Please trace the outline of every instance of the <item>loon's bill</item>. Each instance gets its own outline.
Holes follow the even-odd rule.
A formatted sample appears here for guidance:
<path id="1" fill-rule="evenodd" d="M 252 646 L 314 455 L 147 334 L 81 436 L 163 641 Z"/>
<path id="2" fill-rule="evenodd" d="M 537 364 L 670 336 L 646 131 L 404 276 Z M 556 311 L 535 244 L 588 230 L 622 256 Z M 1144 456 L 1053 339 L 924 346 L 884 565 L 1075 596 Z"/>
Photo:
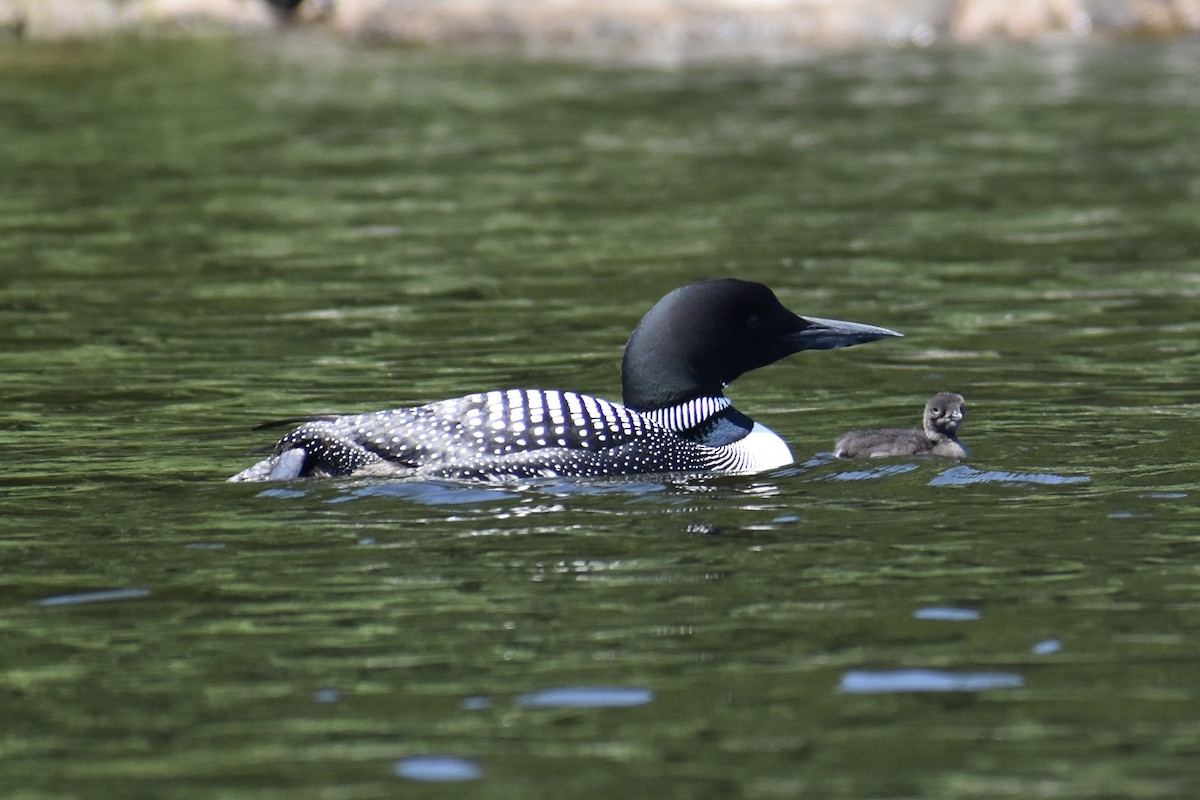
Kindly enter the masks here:
<path id="1" fill-rule="evenodd" d="M 622 362 L 622 404 L 569 391 L 520 388 L 479 393 L 420 406 L 365 414 L 314 418 L 280 438 L 271 455 L 229 479 L 235 482 L 324 477 L 373 476 L 491 480 L 674 473 L 745 474 L 786 466 L 794 460 L 785 440 L 733 407 L 722 388 L 742 374 L 803 350 L 823 350 L 850 346 L 902 335 L 887 328 L 795 314 L 784 307 L 766 285 L 735 279 L 717 279 L 690 284 L 671 291 L 648 311 L 629 338 Z"/>
<path id="2" fill-rule="evenodd" d="M 866 324 L 822 318 L 804 315 L 800 317 L 813 325 L 792 335 L 806 343 L 804 349 L 831 349 L 850 346 L 893 337 L 904 337 L 901 333 L 885 328 Z"/>

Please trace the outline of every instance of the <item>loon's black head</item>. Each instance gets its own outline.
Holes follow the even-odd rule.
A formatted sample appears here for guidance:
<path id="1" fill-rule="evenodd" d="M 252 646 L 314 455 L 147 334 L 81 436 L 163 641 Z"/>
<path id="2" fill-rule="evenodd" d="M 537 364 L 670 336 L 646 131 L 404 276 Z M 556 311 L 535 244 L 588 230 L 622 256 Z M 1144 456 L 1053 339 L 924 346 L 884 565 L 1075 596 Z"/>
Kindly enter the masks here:
<path id="1" fill-rule="evenodd" d="M 671 291 L 648 311 L 633 332 L 626 347 L 622 367 L 623 398 L 625 405 L 642 412 L 672 406 L 701 396 L 719 396 L 724 386 L 746 372 L 769 364 L 800 350 L 845 347 L 902 334 L 888 329 L 844 321 L 799 316 L 784 307 L 769 288 L 761 284 L 735 279 L 716 279 L 690 284 Z"/>

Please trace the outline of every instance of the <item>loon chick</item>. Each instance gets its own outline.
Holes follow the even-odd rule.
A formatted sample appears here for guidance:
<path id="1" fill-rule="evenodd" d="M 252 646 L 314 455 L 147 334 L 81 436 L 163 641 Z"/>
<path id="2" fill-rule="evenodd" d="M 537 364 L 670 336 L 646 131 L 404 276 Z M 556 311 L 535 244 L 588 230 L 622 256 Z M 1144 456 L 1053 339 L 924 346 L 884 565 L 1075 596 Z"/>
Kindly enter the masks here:
<path id="1" fill-rule="evenodd" d="M 965 414 L 965 402 L 961 394 L 942 392 L 933 396 L 926 404 L 923 416 L 923 430 L 894 428 L 858 430 L 842 435 L 835 444 L 834 455 L 840 458 L 853 458 L 922 455 L 928 455 L 959 459 L 966 458 L 969 454 L 965 446 L 957 440 L 957 433 Z"/>
<path id="2" fill-rule="evenodd" d="M 671 291 L 648 311 L 630 336 L 622 362 L 623 405 L 578 393 L 554 390 L 512 389 L 479 393 L 420 406 L 358 415 L 313 418 L 281 438 L 272 455 L 228 479 L 236 482 L 372 475 L 400 477 L 478 479 L 604 476 L 677 472 L 730 474 L 755 472 L 792 464 L 792 454 L 783 439 L 734 409 L 722 389 L 740 375 L 802 350 L 845 347 L 902 334 L 876 326 L 797 315 L 785 308 L 767 286 L 734 278 L 698 282 Z"/>

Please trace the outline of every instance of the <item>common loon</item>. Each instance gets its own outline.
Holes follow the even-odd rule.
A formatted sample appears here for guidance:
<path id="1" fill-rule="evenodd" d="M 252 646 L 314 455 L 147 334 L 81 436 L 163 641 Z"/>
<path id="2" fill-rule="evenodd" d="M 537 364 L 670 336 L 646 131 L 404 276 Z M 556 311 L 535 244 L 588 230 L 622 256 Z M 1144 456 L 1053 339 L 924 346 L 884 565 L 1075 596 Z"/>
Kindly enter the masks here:
<path id="1" fill-rule="evenodd" d="M 271 455 L 229 479 L 235 482 L 374 475 L 400 477 L 479 479 L 583 477 L 676 472 L 730 474 L 758 472 L 792 463 L 792 453 L 780 437 L 735 409 L 722 390 L 738 376 L 799 351 L 845 347 L 902 334 L 883 328 L 850 322 L 799 316 L 785 308 L 766 285 L 735 279 L 717 279 L 690 284 L 671 291 L 648 311 L 628 339 L 622 363 L 623 405 L 574 392 L 517 388 L 474 394 L 421 406 L 357 415 L 311 418 L 278 441 Z"/>
<path id="2" fill-rule="evenodd" d="M 890 428 L 853 431 L 842 436 L 835 444 L 834 455 L 840 458 L 853 458 L 919 455 L 928 455 L 959 459 L 969 456 L 967 448 L 957 440 L 957 432 L 965 415 L 965 401 L 961 395 L 943 391 L 933 396 L 926 404 L 923 416 L 923 430 Z"/>

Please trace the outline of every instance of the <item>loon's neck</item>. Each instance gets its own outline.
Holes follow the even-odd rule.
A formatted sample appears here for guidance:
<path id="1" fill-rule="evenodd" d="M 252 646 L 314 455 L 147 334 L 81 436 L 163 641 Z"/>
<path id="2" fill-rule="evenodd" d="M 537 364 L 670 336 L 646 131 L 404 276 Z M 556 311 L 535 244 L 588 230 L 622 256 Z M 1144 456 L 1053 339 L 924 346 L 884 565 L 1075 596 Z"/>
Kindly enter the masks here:
<path id="1" fill-rule="evenodd" d="M 755 425 L 754 421 L 734 408 L 727 397 L 719 395 L 700 397 L 675 405 L 644 412 L 643 415 L 660 425 L 674 431 L 684 438 L 708 447 L 721 447 L 741 439 L 748 435 Z"/>
<path id="2" fill-rule="evenodd" d="M 725 467 L 730 472 L 754 472 L 786 466 L 794 462 L 790 449 L 784 440 L 769 429 L 733 408 L 728 398 L 720 395 L 698 397 L 686 402 L 642 413 L 648 419 L 673 431 L 682 438 L 704 447 L 718 449 L 724 453 Z"/>

